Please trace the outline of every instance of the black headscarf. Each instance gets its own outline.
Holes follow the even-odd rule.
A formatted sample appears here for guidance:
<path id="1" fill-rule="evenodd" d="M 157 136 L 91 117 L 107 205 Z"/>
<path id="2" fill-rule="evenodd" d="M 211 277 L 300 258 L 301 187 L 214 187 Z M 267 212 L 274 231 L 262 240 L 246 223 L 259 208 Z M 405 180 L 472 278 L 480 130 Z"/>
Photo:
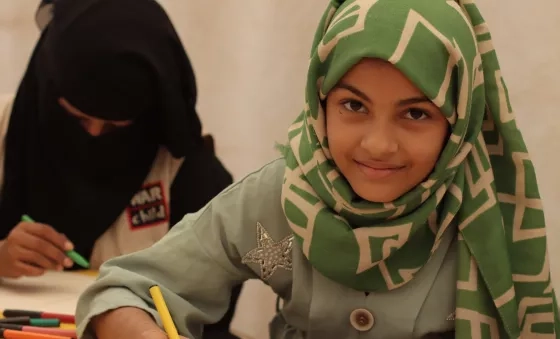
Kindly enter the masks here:
<path id="1" fill-rule="evenodd" d="M 51 21 L 54 2 L 56 2 L 56 0 L 42 0 L 39 4 L 35 14 L 35 20 L 37 25 L 40 30 L 43 30 L 48 24 Z"/>
<path id="2" fill-rule="evenodd" d="M 95 240 L 116 220 L 145 179 L 152 165 L 159 146 L 164 145 L 175 158 L 183 157 L 204 147 L 201 134 L 201 125 L 195 110 L 196 86 L 192 68 L 178 36 L 164 10 L 154 0 L 56 0 L 52 21 L 47 25 L 34 50 L 26 72 L 16 95 L 6 138 L 4 184 L 0 200 L 0 240 L 18 223 L 22 214 L 28 214 L 36 220 L 51 225 L 74 243 L 77 251 L 89 256 Z M 57 102 L 61 96 L 84 113 L 105 120 L 134 120 L 132 125 L 95 137 L 88 134 L 77 119 L 69 115 Z"/>

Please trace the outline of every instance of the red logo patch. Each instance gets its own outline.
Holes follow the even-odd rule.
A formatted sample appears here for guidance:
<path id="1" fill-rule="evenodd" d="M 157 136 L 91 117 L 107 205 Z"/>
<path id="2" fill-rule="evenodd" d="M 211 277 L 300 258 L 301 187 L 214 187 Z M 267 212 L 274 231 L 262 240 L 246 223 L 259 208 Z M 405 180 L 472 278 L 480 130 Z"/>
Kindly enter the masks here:
<path id="1" fill-rule="evenodd" d="M 127 209 L 127 213 L 131 230 L 137 230 L 142 228 L 155 226 L 169 221 L 169 217 L 167 200 L 164 193 L 162 182 L 157 182 L 155 183 L 150 183 L 145 185 L 133 196 Z"/>

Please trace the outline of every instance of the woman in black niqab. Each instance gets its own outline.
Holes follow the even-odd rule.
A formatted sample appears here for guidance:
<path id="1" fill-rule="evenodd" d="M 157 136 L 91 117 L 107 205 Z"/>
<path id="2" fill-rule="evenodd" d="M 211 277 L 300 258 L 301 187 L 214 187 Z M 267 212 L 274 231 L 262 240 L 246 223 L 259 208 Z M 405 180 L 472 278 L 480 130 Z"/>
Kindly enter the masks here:
<path id="1" fill-rule="evenodd" d="M 232 178 L 212 152 L 204 145 L 200 122 L 195 107 L 197 93 L 193 70 L 179 38 L 164 10 L 154 0 L 55 0 L 51 19 L 41 34 L 15 98 L 6 137 L 4 182 L 0 198 L 0 239 L 4 239 L 23 214 L 28 214 L 37 220 L 50 225 L 70 239 L 79 253 L 89 256 L 97 239 L 113 224 L 143 183 L 151 168 L 159 148 L 164 147 L 176 158 L 185 158 L 171 188 L 171 225 L 179 221 L 185 213 L 195 212 L 230 183 Z M 63 98 L 88 116 L 106 121 L 116 122 L 131 121 L 129 125 L 109 130 L 96 137 L 88 133 L 79 118 L 68 113 L 58 102 Z"/>

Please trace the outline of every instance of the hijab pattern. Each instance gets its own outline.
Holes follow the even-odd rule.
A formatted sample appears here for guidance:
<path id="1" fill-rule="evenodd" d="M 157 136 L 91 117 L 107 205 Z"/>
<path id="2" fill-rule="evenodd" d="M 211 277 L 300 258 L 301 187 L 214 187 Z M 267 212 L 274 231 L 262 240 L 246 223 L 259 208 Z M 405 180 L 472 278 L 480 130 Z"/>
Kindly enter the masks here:
<path id="1" fill-rule="evenodd" d="M 457 233 L 458 249 L 458 269 L 455 318 L 456 338 L 527 338 L 532 337 L 555 338 L 559 327 L 546 247 L 545 222 L 533 165 L 515 120 L 488 27 L 475 4 L 468 0 L 340 0 L 330 2 L 316 32 L 309 67 L 305 107 L 289 129 L 289 144 L 286 150 L 287 165 L 282 194 L 283 209 L 297 241 L 313 267 L 327 277 L 356 290 L 384 292 L 393 290 L 411 281 L 437 249 L 444 233 L 449 229 Z M 421 184 L 392 203 L 368 202 L 357 196 L 336 166 L 329 152 L 324 113 L 321 101 L 351 67 L 366 57 L 383 59 L 393 64 L 439 107 L 451 124 L 451 135 L 432 174 Z"/>

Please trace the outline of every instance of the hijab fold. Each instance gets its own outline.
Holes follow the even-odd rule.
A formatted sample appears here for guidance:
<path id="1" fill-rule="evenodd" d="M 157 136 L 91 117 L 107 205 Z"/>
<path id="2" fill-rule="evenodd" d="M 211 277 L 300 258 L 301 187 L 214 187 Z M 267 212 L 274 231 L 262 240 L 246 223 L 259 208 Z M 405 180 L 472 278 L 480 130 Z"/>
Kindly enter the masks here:
<path id="1" fill-rule="evenodd" d="M 289 145 L 286 151 L 287 166 L 282 194 L 283 209 L 297 241 L 313 267 L 330 279 L 356 290 L 378 292 L 392 291 L 410 282 L 438 248 L 444 233 L 451 228 L 458 240 L 455 338 L 556 338 L 556 332 L 560 330 L 546 247 L 545 222 L 533 165 L 515 120 L 488 27 L 475 4 L 466 0 L 340 0 L 331 1 L 323 16 L 314 39 L 306 89 L 306 106 L 289 130 Z M 378 58 L 391 62 L 439 107 L 450 123 L 451 135 L 432 174 L 421 184 L 392 203 L 366 202 L 355 194 L 330 156 L 321 101 L 347 71 L 363 58 Z"/>

